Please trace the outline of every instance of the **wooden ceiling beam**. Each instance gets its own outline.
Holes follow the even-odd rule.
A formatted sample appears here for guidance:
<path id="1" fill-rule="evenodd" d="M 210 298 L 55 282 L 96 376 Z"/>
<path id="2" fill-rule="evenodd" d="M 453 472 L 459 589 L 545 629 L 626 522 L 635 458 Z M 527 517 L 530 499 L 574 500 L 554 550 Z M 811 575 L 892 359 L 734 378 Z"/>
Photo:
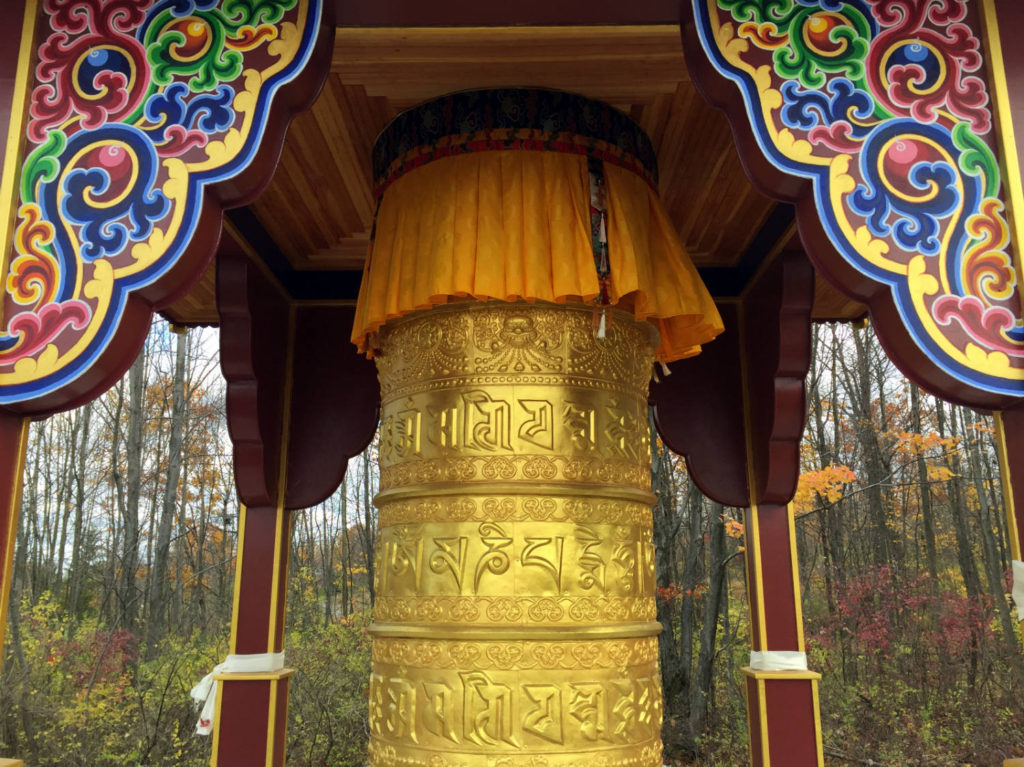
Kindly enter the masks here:
<path id="1" fill-rule="evenodd" d="M 525 85 L 569 90 L 623 107 L 673 92 L 687 76 L 678 26 L 572 27 L 547 27 L 408 29 L 337 29 L 332 70 L 343 82 L 364 85 L 368 96 L 385 96 L 399 110 L 450 91 L 478 88 L 515 87 Z"/>
<path id="2" fill-rule="evenodd" d="M 679 4 L 671 0 L 568 0 L 520 0 L 514 3 L 484 2 L 476 0 L 335 0 L 335 23 L 341 26 L 371 27 L 398 26 L 426 27 L 556 25 L 614 25 L 667 24 L 680 25 Z"/>

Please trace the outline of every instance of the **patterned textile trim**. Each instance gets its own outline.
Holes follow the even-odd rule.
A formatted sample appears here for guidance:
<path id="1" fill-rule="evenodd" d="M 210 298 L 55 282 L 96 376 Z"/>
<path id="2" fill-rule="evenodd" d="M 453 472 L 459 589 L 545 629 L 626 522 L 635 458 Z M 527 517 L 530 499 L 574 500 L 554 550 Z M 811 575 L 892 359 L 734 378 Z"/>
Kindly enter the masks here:
<path id="1" fill-rule="evenodd" d="M 640 127 L 627 116 L 606 104 L 564 92 L 535 89 L 501 89 L 455 93 L 431 101 L 402 113 L 379 135 L 373 150 L 375 193 L 378 198 L 389 185 L 404 174 L 433 160 L 471 152 L 513 150 L 554 151 L 584 155 L 612 163 L 638 174 L 653 187 L 657 184 L 657 165 L 655 152 L 650 140 Z"/>

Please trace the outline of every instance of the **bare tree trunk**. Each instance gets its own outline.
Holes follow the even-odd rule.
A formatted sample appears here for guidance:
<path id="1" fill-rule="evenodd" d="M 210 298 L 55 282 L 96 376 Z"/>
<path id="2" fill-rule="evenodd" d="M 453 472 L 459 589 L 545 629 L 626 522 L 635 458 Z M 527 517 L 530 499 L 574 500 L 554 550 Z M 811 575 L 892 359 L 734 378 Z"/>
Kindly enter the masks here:
<path id="1" fill-rule="evenodd" d="M 347 513 L 347 471 L 341 483 L 341 543 L 342 549 L 341 553 L 342 561 L 342 615 L 347 616 L 352 612 L 351 595 L 349 580 L 351 576 L 351 562 L 349 546 L 349 535 Z"/>
<path id="2" fill-rule="evenodd" d="M 166 622 L 170 590 L 169 577 L 169 557 L 171 533 L 176 509 L 182 461 L 182 439 L 186 406 L 184 394 L 184 385 L 188 340 L 186 331 L 176 333 L 175 363 L 171 409 L 171 424 L 168 449 L 167 473 L 158 528 L 153 570 L 153 582 L 146 642 L 148 657 L 153 657 L 157 643 L 166 633 Z"/>
<path id="3" fill-rule="evenodd" d="M 968 512 L 963 500 L 960 465 L 955 451 L 949 450 L 947 457 L 947 461 L 951 476 L 947 484 L 957 548 L 958 561 L 968 597 L 976 605 L 982 592 L 979 573 L 971 550 L 967 516 Z M 971 632 L 967 678 L 968 686 L 973 687 L 975 683 L 979 658 L 980 640 L 977 628 L 972 625 Z M 941 401 L 936 401 L 939 435 L 945 437 L 945 419 L 944 406 Z M 951 404 L 949 413 L 950 419 L 950 434 L 956 437 L 955 408 Z"/>
<path id="4" fill-rule="evenodd" d="M 23 579 L 14 578 L 11 589 L 8 616 L 0 616 L 0 619 L 9 620 L 12 650 L 20 671 L 25 680 L 21 687 L 21 696 L 20 705 L 22 725 L 26 738 L 33 764 L 37 762 L 39 750 L 31 704 L 29 698 L 30 686 L 28 682 L 29 669 L 21 637 L 20 608 Z M 14 573 L 25 573 L 28 549 L 26 515 L 23 503 L 22 513 L 19 518 L 19 530 L 16 539 L 15 559 L 13 569 Z"/>
<path id="5" fill-rule="evenodd" d="M 139 606 L 136 582 L 139 553 L 139 503 L 141 492 L 143 405 L 145 395 L 144 376 L 146 359 L 144 350 L 129 369 L 129 389 L 128 422 L 126 452 L 126 476 L 122 478 L 119 468 L 115 468 L 115 481 L 118 485 L 118 493 L 123 526 L 121 569 L 119 581 L 120 612 L 120 624 L 129 631 L 135 632 Z"/>
<path id="6" fill-rule="evenodd" d="M 1004 644 L 1008 657 L 1014 657 L 1017 653 L 1017 635 L 1004 588 L 1000 565 L 1000 556 L 993 529 L 994 525 L 987 495 L 985 489 L 977 431 L 968 437 L 963 409 L 961 409 L 961 422 L 964 426 L 964 438 L 967 443 L 967 454 L 974 485 L 977 492 L 985 571 L 990 593 L 1000 619 Z M 1016 672 L 1017 664 L 1011 664 L 1011 670 Z"/>
<path id="7" fill-rule="evenodd" d="M 674 612 L 675 604 L 668 589 L 676 585 L 677 577 L 676 552 L 681 521 L 676 504 L 672 478 L 673 470 L 670 451 L 660 442 L 653 421 L 653 414 L 649 413 L 649 427 L 651 439 L 652 487 L 656 500 L 653 509 L 653 541 L 655 548 L 656 576 L 657 584 L 670 598 L 657 598 L 657 617 L 663 628 L 659 638 L 659 655 L 664 702 L 667 711 L 673 713 L 677 712 L 680 694 L 684 687 L 688 670 L 683 667 L 680 649 L 675 640 L 674 624 L 675 620 Z"/>
<path id="8" fill-rule="evenodd" d="M 75 472 L 75 510 L 73 528 L 72 557 L 70 566 L 68 606 L 69 614 L 68 633 L 69 639 L 81 612 L 81 597 L 84 566 L 82 561 L 83 531 L 85 511 L 85 484 L 92 410 L 92 403 L 87 403 L 81 410 L 79 416 L 81 420 Z"/>
<path id="9" fill-rule="evenodd" d="M 711 503 L 708 553 L 709 585 L 704 600 L 699 652 L 694 675 L 690 688 L 689 730 L 694 740 L 703 734 L 707 721 L 709 700 L 712 694 L 713 668 L 716 651 L 718 619 L 723 601 L 726 561 L 724 511 L 722 504 Z"/>
<path id="10" fill-rule="evenodd" d="M 930 487 L 925 456 L 923 450 L 918 450 L 916 457 L 916 465 L 925 542 L 926 561 L 929 577 L 929 589 L 934 594 L 938 585 L 938 571 L 935 526 Z M 916 384 L 910 383 L 912 428 L 914 433 L 923 435 L 921 412 L 920 391 Z"/>
<path id="11" fill-rule="evenodd" d="M 862 448 L 867 477 L 867 494 L 870 516 L 873 522 L 872 545 L 873 560 L 877 568 L 893 562 L 893 546 L 892 533 L 889 527 L 881 485 L 887 478 L 878 438 L 878 434 L 872 417 L 871 370 L 865 330 L 855 330 L 853 336 L 856 353 L 856 364 L 855 375 L 843 365 L 849 382 L 848 389 L 854 409 L 857 439 Z"/>

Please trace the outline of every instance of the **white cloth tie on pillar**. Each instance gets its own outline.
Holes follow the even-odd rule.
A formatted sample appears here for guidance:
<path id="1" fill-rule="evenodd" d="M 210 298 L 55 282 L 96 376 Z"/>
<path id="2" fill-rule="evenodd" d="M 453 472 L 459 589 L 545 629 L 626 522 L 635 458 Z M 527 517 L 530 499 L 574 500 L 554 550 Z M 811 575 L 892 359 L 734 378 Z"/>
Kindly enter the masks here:
<path id="1" fill-rule="evenodd" d="M 1017 616 L 1019 621 L 1024 621 L 1024 561 L 1012 560 L 1012 597 L 1017 609 Z"/>
<path id="2" fill-rule="evenodd" d="M 797 651 L 750 651 L 750 667 L 756 670 L 767 671 L 808 671 L 806 653 Z"/>
<path id="3" fill-rule="evenodd" d="M 230 654 L 197 684 L 192 689 L 190 694 L 197 708 L 202 707 L 196 730 L 197 735 L 209 735 L 213 729 L 218 685 L 214 677 L 223 673 L 258 673 L 278 671 L 284 667 L 285 652 L 276 653 L 252 654 Z"/>

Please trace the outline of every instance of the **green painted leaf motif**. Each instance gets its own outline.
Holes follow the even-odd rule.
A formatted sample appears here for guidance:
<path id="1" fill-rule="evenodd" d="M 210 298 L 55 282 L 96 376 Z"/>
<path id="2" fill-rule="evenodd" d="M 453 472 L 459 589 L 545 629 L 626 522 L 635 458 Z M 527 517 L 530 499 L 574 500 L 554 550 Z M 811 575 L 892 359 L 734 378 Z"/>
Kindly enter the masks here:
<path id="1" fill-rule="evenodd" d="M 192 76 L 188 86 L 194 91 L 199 92 L 212 90 L 221 82 L 230 82 L 241 74 L 243 57 L 240 52 L 226 48 L 228 25 L 218 12 L 196 12 L 190 17 L 204 24 L 210 40 L 203 54 L 195 58 L 187 58 L 176 54 L 188 41 L 184 33 L 176 29 L 167 29 L 168 25 L 183 21 L 166 10 L 149 26 L 146 42 L 147 56 L 152 68 L 152 81 L 159 85 L 167 85 L 177 76 Z"/>
<path id="2" fill-rule="evenodd" d="M 958 158 L 958 165 L 965 174 L 979 176 L 984 180 L 984 197 L 996 197 L 999 190 L 999 172 L 997 160 L 988 145 L 971 131 L 969 123 L 960 121 L 952 129 L 953 144 L 962 151 Z"/>
<path id="3" fill-rule="evenodd" d="M 794 8 L 793 0 L 717 0 L 718 7 L 723 10 L 729 11 L 735 21 L 751 21 L 759 24 L 769 21 L 783 24 L 792 17 Z"/>
<path id="4" fill-rule="evenodd" d="M 846 23 L 832 27 L 827 33 L 827 40 L 834 50 L 827 53 L 808 44 L 807 26 L 821 18 L 821 11 L 816 8 L 802 8 L 793 18 L 789 31 L 789 44 L 774 51 L 773 60 L 778 74 L 788 79 L 797 79 L 807 88 L 821 88 L 825 83 L 827 74 L 844 74 L 856 83 L 864 78 L 864 64 L 870 44 L 870 26 L 859 10 L 845 4 L 839 13 Z"/>
<path id="5" fill-rule="evenodd" d="M 278 24 L 284 16 L 285 12 L 295 7 L 297 0 L 228 0 L 220 6 L 225 20 L 233 31 L 243 26 L 257 26 L 261 24 Z"/>
<path id="6" fill-rule="evenodd" d="M 57 178 L 60 171 L 59 157 L 66 145 L 66 135 L 60 130 L 51 130 L 47 135 L 45 142 L 32 151 L 26 160 L 22 171 L 20 192 L 22 201 L 26 203 L 37 203 L 36 194 L 37 184 L 44 182 L 50 182 Z"/>

